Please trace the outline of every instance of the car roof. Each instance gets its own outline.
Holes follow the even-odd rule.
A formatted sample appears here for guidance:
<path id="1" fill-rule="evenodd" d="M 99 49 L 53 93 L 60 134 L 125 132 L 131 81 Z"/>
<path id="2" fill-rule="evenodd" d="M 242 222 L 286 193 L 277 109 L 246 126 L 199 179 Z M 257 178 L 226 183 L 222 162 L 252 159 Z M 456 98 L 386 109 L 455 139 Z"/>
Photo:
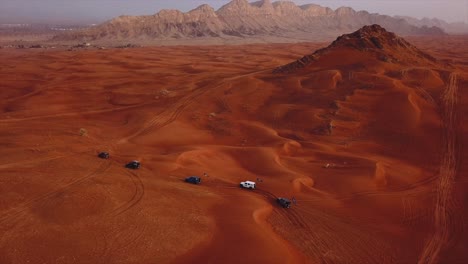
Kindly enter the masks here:
<path id="1" fill-rule="evenodd" d="M 257 184 L 255 182 L 251 181 L 245 181 L 245 183 L 253 184 Z"/>

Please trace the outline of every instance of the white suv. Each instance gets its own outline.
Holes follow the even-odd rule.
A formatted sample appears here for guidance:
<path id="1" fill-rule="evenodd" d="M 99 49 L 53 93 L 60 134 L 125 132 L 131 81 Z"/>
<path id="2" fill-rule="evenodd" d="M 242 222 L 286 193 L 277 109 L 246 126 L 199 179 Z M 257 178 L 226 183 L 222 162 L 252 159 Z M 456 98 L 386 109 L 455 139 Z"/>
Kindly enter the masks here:
<path id="1" fill-rule="evenodd" d="M 240 183 L 240 187 L 250 189 L 255 189 L 256 183 L 252 181 L 245 181 Z"/>

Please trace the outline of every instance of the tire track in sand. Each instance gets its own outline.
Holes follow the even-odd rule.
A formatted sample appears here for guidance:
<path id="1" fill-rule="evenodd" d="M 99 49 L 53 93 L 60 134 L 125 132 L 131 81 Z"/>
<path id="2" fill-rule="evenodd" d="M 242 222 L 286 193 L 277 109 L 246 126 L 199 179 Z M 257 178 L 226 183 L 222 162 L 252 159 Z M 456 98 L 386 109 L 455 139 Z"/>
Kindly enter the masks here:
<path id="1" fill-rule="evenodd" d="M 264 70 L 253 72 L 232 77 L 226 78 L 214 84 L 199 88 L 182 97 L 182 98 L 175 103 L 144 123 L 141 128 L 130 135 L 122 138 L 118 142 L 118 144 L 126 143 L 131 139 L 135 138 L 135 137 L 147 134 L 153 131 L 153 130 L 161 128 L 171 123 L 176 120 L 183 111 L 189 106 L 195 102 L 200 97 L 208 92 L 218 88 L 226 84 L 229 84 L 229 82 L 254 75 L 258 73 L 264 72 Z"/>
<path id="2" fill-rule="evenodd" d="M 130 200 L 122 204 L 116 208 L 110 213 L 114 217 L 122 214 L 129 210 L 139 203 L 143 198 L 145 194 L 145 188 L 144 184 L 138 174 L 133 172 L 126 171 L 127 174 L 131 180 L 134 186 L 134 192 Z"/>
<path id="3" fill-rule="evenodd" d="M 285 237 L 291 236 L 294 240 L 294 245 L 313 260 L 318 263 L 395 263 L 394 249 L 385 241 L 378 239 L 374 231 L 362 226 L 355 222 L 325 213 L 312 208 L 306 208 L 299 205 L 286 210 L 282 208 L 275 208 L 274 214 L 281 219 L 279 222 L 286 226 L 288 234 Z"/>
<path id="4" fill-rule="evenodd" d="M 275 205 L 273 213 L 283 221 L 291 229 L 298 244 L 292 243 L 298 249 L 302 248 L 302 252 L 320 263 L 394 263 L 396 258 L 391 252 L 395 251 L 389 244 L 376 238 L 369 230 L 356 228 L 356 223 L 350 223 L 347 221 L 311 208 L 307 209 L 296 205 L 291 208 L 286 210 Z M 254 193 L 261 195 L 276 204 L 276 195 L 264 189 L 254 189 Z"/>
<path id="5" fill-rule="evenodd" d="M 37 116 L 24 117 L 20 118 L 16 118 L 0 119 L 0 123 L 6 123 L 38 120 L 56 118 L 61 118 L 70 117 L 99 114 L 104 114 L 106 113 L 122 111 L 134 109 L 155 104 L 155 101 L 150 101 L 144 103 L 126 106 L 120 107 L 110 108 L 104 109 L 92 110 L 77 112 L 72 112 L 53 114 L 48 114 Z"/>
<path id="6" fill-rule="evenodd" d="M 35 159 L 30 159 L 17 162 L 10 163 L 0 164 L 0 169 L 17 168 L 23 166 L 21 165 L 26 165 L 28 166 L 44 162 L 52 161 L 65 158 L 70 157 L 70 156 L 69 152 L 68 154 L 53 156 Z M 86 149 L 86 151 L 82 151 L 73 153 L 74 154 L 83 154 L 89 151 L 87 151 Z"/>
<path id="7" fill-rule="evenodd" d="M 415 86 L 417 87 L 414 87 L 417 92 L 418 95 L 431 104 L 435 106 L 437 106 L 437 103 L 429 92 L 423 88 L 419 86 Z M 407 68 L 400 71 L 400 72 L 402 79 L 407 79 L 408 77 L 408 73 L 410 69 L 411 68 Z M 399 80 L 402 81 L 404 80 Z"/>
<path id="8" fill-rule="evenodd" d="M 443 114 L 442 119 L 444 127 L 443 136 L 443 146 L 441 162 L 439 170 L 439 182 L 436 191 L 436 196 L 434 212 L 434 230 L 426 244 L 418 260 L 418 264 L 429 263 L 437 263 L 442 251 L 447 245 L 450 239 L 461 227 L 457 226 L 461 223 L 455 219 L 454 200 L 452 196 L 453 186 L 458 170 L 458 160 L 460 152 L 459 143 L 461 136 L 459 128 L 459 118 L 457 109 L 458 103 L 458 77 L 456 73 L 452 73 L 449 78 L 449 83 L 442 97 L 443 107 Z"/>
<path id="9" fill-rule="evenodd" d="M 103 173 L 109 169 L 112 164 L 110 161 L 104 161 L 94 170 L 84 176 L 74 180 L 55 189 L 44 194 L 40 195 L 21 204 L 15 207 L 11 208 L 4 212 L 0 216 L 0 225 L 4 226 L 8 224 L 9 220 L 14 225 L 18 221 L 12 221 L 23 215 L 33 206 L 38 203 L 47 199 L 51 199 L 57 194 L 65 191 L 99 174 Z"/>

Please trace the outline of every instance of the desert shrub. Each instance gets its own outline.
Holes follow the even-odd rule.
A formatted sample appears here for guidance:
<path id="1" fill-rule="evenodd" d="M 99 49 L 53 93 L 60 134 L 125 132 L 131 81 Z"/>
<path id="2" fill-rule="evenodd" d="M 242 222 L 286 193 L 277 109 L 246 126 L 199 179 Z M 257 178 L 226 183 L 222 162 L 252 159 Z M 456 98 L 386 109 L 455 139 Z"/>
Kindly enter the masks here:
<path id="1" fill-rule="evenodd" d="M 88 131 L 86 129 L 82 128 L 80 128 L 79 132 L 80 136 L 87 136 L 88 135 Z"/>

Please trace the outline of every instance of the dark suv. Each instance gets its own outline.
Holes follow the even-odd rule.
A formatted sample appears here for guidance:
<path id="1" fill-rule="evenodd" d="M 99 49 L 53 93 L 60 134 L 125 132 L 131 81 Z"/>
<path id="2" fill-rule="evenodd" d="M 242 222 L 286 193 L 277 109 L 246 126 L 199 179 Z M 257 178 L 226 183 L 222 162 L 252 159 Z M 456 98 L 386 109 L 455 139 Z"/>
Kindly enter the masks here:
<path id="1" fill-rule="evenodd" d="M 100 152 L 98 155 L 99 158 L 105 159 L 109 159 L 110 156 L 108 152 Z"/>
<path id="2" fill-rule="evenodd" d="M 139 169 L 140 167 L 140 162 L 135 160 L 133 161 L 132 161 L 125 165 L 126 168 L 135 169 Z"/>
<path id="3" fill-rule="evenodd" d="M 281 197 L 277 198 L 278 205 L 279 204 L 284 208 L 290 208 L 291 206 L 291 201 L 289 199 L 285 198 L 282 198 Z"/>
<path id="4" fill-rule="evenodd" d="M 185 182 L 186 182 L 194 184 L 200 184 L 201 182 L 201 178 L 199 177 L 193 176 L 191 176 L 187 178 L 186 177 Z"/>

